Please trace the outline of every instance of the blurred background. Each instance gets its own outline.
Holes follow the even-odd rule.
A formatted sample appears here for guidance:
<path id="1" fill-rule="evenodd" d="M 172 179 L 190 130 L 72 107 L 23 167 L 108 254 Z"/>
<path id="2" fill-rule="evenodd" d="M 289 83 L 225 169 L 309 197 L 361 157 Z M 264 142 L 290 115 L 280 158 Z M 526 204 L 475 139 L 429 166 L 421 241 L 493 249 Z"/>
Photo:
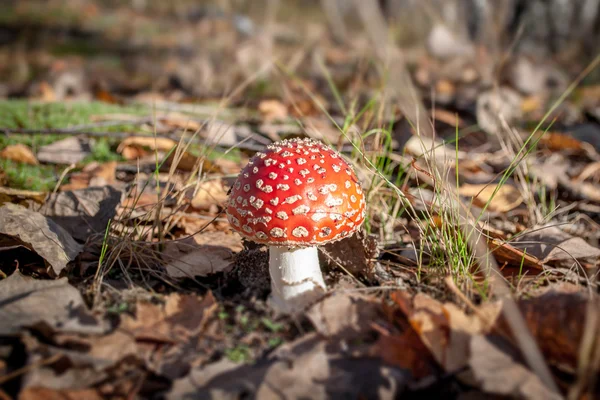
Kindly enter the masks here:
<path id="1" fill-rule="evenodd" d="M 267 94 L 278 89 L 269 84 L 274 62 L 303 77 L 322 76 L 321 60 L 330 70 L 331 77 L 342 93 L 350 85 L 358 70 L 367 70 L 373 66 L 363 65 L 371 46 L 365 33 L 365 23 L 376 23 L 381 16 L 389 26 L 387 40 L 402 50 L 402 56 L 417 86 L 428 91 L 433 88 L 440 92 L 439 101 L 445 100 L 451 90 L 448 84 L 458 83 L 467 103 L 477 87 L 506 84 L 522 94 L 546 96 L 549 91 L 562 89 L 597 55 L 600 36 L 600 9 L 598 0 L 392 0 L 373 2 L 381 15 L 367 15 L 355 4 L 370 3 L 347 0 L 263 0 L 255 1 L 233 0 L 208 1 L 192 0 L 155 1 L 147 0 L 4 0 L 0 5 L 0 98 L 24 97 L 54 100 L 94 98 L 113 101 L 112 96 L 133 96 L 156 92 L 171 99 L 199 100 L 224 96 L 250 77 L 253 82 L 232 99 L 243 102 L 250 90 L 253 94 Z M 599 75 L 595 72 L 587 80 L 596 81 Z"/>

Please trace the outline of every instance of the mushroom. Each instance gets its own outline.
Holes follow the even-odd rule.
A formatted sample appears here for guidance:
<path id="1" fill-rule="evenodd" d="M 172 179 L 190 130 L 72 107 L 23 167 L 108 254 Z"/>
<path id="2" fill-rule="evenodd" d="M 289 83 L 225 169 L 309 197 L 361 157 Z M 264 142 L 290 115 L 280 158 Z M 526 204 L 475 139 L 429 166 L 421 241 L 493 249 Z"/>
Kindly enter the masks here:
<path id="1" fill-rule="evenodd" d="M 271 304 L 282 313 L 294 313 L 320 297 L 327 289 L 320 269 L 317 246 L 345 238 L 359 229 L 365 219 L 365 200 L 359 181 L 351 166 L 336 152 L 321 142 L 310 139 L 291 139 L 270 144 L 264 153 L 260 152 L 251 158 L 234 183 L 230 193 L 226 211 L 228 220 L 234 230 L 250 241 L 269 245 L 269 271 L 271 279 Z"/>

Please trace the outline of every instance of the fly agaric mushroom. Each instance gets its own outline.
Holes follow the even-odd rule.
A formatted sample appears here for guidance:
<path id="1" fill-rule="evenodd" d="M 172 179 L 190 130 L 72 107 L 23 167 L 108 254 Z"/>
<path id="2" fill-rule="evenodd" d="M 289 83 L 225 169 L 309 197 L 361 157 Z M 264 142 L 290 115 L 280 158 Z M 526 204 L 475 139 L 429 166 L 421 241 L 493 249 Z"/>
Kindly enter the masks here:
<path id="1" fill-rule="evenodd" d="M 293 313 L 314 300 L 327 289 L 319 265 L 317 246 L 342 239 L 358 230 L 365 218 L 365 201 L 359 181 L 351 166 L 342 159 L 338 153 L 320 142 L 309 139 L 291 139 L 270 144 L 265 153 L 257 153 L 240 173 L 231 190 L 226 213 L 232 228 L 249 240 L 269 246 L 269 268 L 271 279 L 271 301 L 275 308 L 284 313 Z"/>

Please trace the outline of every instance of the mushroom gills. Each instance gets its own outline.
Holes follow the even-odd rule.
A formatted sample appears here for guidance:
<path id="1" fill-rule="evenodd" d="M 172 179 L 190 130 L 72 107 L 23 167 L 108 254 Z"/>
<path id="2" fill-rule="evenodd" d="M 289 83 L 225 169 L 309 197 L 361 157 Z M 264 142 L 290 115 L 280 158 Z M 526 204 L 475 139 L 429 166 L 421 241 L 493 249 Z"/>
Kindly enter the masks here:
<path id="1" fill-rule="evenodd" d="M 284 313 L 292 313 L 300 311 L 321 297 L 327 290 L 319 264 L 317 247 L 294 248 L 278 246 L 269 246 L 269 268 L 271 279 L 271 286 L 272 292 L 269 300 L 275 309 Z"/>

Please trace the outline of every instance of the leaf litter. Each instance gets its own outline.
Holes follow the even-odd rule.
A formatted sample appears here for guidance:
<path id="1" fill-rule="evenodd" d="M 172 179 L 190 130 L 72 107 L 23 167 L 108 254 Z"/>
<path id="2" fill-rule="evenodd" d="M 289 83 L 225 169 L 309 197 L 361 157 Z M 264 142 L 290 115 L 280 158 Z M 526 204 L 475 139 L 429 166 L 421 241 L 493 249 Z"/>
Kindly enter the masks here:
<path id="1" fill-rule="evenodd" d="M 51 194 L 0 186 L 0 382 L 0 398 L 303 398 L 492 397 L 536 399 L 598 397 L 598 279 L 600 227 L 597 90 L 586 85 L 553 109 L 550 100 L 567 92 L 566 77 L 587 67 L 582 61 L 561 69 L 559 59 L 541 66 L 515 52 L 497 90 L 488 77 L 498 61 L 464 37 L 433 23 L 421 50 L 402 52 L 409 69 L 407 90 L 393 91 L 394 81 L 381 85 L 363 31 L 334 40 L 323 21 L 269 21 L 276 13 L 254 16 L 251 10 L 208 11 L 204 5 L 182 6 L 177 17 L 143 2 L 116 7 L 68 1 L 59 12 L 41 13 L 41 26 L 55 27 L 57 15 L 71 15 L 78 28 L 65 32 L 64 41 L 76 43 L 82 34 L 97 54 L 66 56 L 56 49 L 0 51 L 13 80 L 0 83 L 0 95 L 59 103 L 33 102 L 23 110 L 2 112 L 0 124 L 7 138 L 0 141 L 1 183 L 14 182 L 17 168 L 54 165 L 56 188 Z M 370 201 L 367 226 L 355 236 L 320 248 L 320 260 L 330 292 L 295 318 L 277 315 L 269 307 L 268 249 L 245 241 L 230 230 L 222 210 L 234 179 L 249 158 L 274 140 L 302 135 L 326 141 L 354 163 Z M 479 216 L 473 232 L 498 263 L 500 276 L 509 284 L 536 347 L 540 350 L 561 393 L 554 392 L 526 361 L 526 350 L 506 315 L 509 303 L 470 250 L 459 206 Z M 412 125 L 413 110 L 403 106 L 402 93 L 412 93 L 416 83 L 419 93 L 410 104 L 431 118 L 436 137 L 426 136 L 430 124 Z M 115 105 L 116 110 L 78 114 L 90 98 Z M 32 18 L 35 2 L 23 1 L 15 11 L 17 18 Z M 207 48 L 188 47 L 210 32 L 222 35 Z M 552 129 L 530 134 L 548 110 Z M 99 15 L 115 21 L 109 32 Z M 51 107 L 66 104 L 66 118 Z M 33 131 L 48 139 L 27 140 Z M 7 19 L 8 32 L 22 32 Z M 123 61 L 105 62 L 117 53 Z M 543 76 L 557 84 L 546 86 Z"/>

